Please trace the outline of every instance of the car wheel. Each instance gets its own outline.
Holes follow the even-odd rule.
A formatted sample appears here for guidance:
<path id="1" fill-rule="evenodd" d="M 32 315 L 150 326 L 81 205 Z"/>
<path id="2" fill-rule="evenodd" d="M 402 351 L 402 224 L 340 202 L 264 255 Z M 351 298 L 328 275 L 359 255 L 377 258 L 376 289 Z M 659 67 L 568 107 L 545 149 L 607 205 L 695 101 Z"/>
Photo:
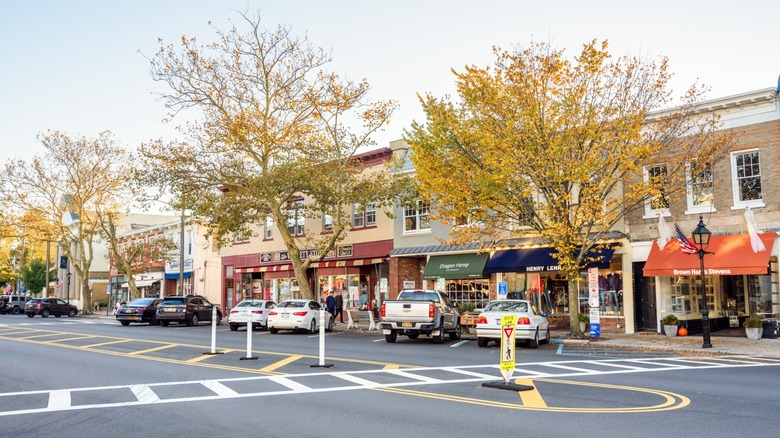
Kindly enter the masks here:
<path id="1" fill-rule="evenodd" d="M 449 332 L 449 338 L 452 340 L 458 340 L 461 338 L 462 330 L 461 326 L 458 322 L 458 324 L 455 330 L 451 332 Z"/>
<path id="2" fill-rule="evenodd" d="M 477 343 L 479 347 L 483 347 L 483 348 L 488 346 L 488 342 L 489 342 L 487 338 L 486 338 L 481 337 L 477 338 Z"/>
<path id="3" fill-rule="evenodd" d="M 385 337 L 386 342 L 389 343 L 395 343 L 397 338 L 397 332 L 394 330 L 390 330 L 390 334 L 386 334 Z"/>
<path id="4" fill-rule="evenodd" d="M 217 316 L 216 325 L 220 325 L 221 323 L 221 321 L 222 317 L 220 313 L 218 313 Z"/>
<path id="5" fill-rule="evenodd" d="M 313 319 L 312 319 L 309 331 L 313 334 L 316 333 L 317 329 L 316 321 Z"/>
<path id="6" fill-rule="evenodd" d="M 326 328 L 326 332 L 332 332 L 333 330 L 334 323 L 333 319 L 330 319 Z"/>
<path id="7" fill-rule="evenodd" d="M 49 310 L 46 309 L 41 312 L 41 316 L 44 318 L 48 318 L 50 314 Z"/>
<path id="8" fill-rule="evenodd" d="M 538 328 L 537 328 L 534 334 L 534 338 L 529 342 L 529 347 L 533 349 L 538 348 L 539 344 L 539 332 Z"/>
<path id="9" fill-rule="evenodd" d="M 229 324 L 230 330 L 233 331 L 237 331 L 238 329 L 238 325 L 236 324 Z"/>
<path id="10" fill-rule="evenodd" d="M 164 327 L 168 327 L 169 323 L 169 321 L 160 321 L 160 324 Z"/>
<path id="11" fill-rule="evenodd" d="M 73 318 L 71 317 L 75 317 L 77 313 L 76 310 L 72 309 L 71 308 L 68 312 L 67 316 Z"/>
<path id="12" fill-rule="evenodd" d="M 433 343 L 438 344 L 439 344 L 443 343 L 444 335 L 444 325 L 442 320 L 439 325 L 438 331 L 438 335 L 432 335 Z"/>
<path id="13" fill-rule="evenodd" d="M 269 328 L 269 332 L 272 334 L 276 334 L 278 333 L 278 329 L 274 328 Z"/>
<path id="14" fill-rule="evenodd" d="M 33 318 L 34 316 L 34 314 L 28 314 L 26 315 L 30 318 Z"/>
<path id="15" fill-rule="evenodd" d="M 199 322 L 199 319 L 197 315 L 193 315 L 189 321 L 189 326 L 197 326 Z"/>
<path id="16" fill-rule="evenodd" d="M 14 306 L 12 310 L 12 314 L 17 315 L 21 313 L 21 309 L 17 306 Z"/>
<path id="17" fill-rule="evenodd" d="M 120 321 L 121 325 L 124 326 L 128 326 L 130 325 L 130 321 Z"/>
<path id="18" fill-rule="evenodd" d="M 546 334 L 545 339 L 544 339 L 540 342 L 543 344 L 549 344 L 551 339 L 551 336 L 549 326 L 546 331 Z"/>

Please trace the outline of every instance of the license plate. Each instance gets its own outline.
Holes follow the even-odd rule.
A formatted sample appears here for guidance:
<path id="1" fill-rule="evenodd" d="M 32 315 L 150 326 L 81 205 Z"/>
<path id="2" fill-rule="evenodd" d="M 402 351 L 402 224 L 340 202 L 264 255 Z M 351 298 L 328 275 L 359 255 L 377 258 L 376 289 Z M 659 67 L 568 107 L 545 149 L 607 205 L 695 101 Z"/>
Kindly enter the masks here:
<path id="1" fill-rule="evenodd" d="M 174 312 L 178 309 L 175 307 L 166 307 L 165 306 L 164 311 L 169 312 Z"/>
<path id="2" fill-rule="evenodd" d="M 402 325 L 402 327 L 411 327 L 412 325 L 412 323 L 410 322 L 403 322 Z"/>
<path id="3" fill-rule="evenodd" d="M 289 314 L 287 313 L 283 313 L 281 314 L 282 318 L 284 318 L 285 319 L 289 317 Z"/>

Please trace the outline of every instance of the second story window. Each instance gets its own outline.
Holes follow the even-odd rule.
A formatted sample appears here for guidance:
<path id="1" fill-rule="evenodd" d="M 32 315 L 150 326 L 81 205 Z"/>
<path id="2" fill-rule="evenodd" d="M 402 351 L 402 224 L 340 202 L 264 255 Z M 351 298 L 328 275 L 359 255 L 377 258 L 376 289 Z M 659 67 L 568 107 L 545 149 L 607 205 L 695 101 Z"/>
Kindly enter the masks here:
<path id="1" fill-rule="evenodd" d="M 266 216 L 265 220 L 264 229 L 264 239 L 267 240 L 271 240 L 273 237 L 273 227 L 274 225 L 273 220 L 271 216 Z"/>
<path id="2" fill-rule="evenodd" d="M 323 231 L 326 232 L 331 232 L 333 229 L 333 219 L 331 215 L 327 213 L 323 213 Z"/>
<path id="3" fill-rule="evenodd" d="M 234 234 L 234 242 L 236 243 L 245 242 L 249 241 L 250 235 L 249 231 L 246 225 L 242 224 L 239 229 Z"/>
<path id="4" fill-rule="evenodd" d="M 644 167 L 644 177 L 645 181 L 650 183 L 659 191 L 658 195 L 646 201 L 645 206 L 645 217 L 657 217 L 658 213 L 666 216 L 670 215 L 667 184 L 668 184 L 667 172 L 667 168 L 666 164 L 656 164 Z"/>
<path id="5" fill-rule="evenodd" d="M 357 228 L 376 225 L 376 207 L 374 203 L 369 203 L 364 206 L 356 203 L 357 204 L 353 204 L 352 226 Z"/>
<path id="6" fill-rule="evenodd" d="M 687 192 L 688 210 L 691 212 L 696 212 L 704 210 L 711 210 L 714 202 L 713 181 L 710 163 L 706 163 L 696 160 L 689 162 L 687 176 Z"/>
<path id="7" fill-rule="evenodd" d="M 763 206 L 762 180 L 761 175 L 759 150 L 755 149 L 751 150 L 735 152 L 731 154 L 732 179 L 735 207 L 756 206 Z"/>
<path id="8" fill-rule="evenodd" d="M 419 200 L 414 204 L 404 208 L 404 226 L 403 233 L 415 233 L 430 230 L 429 213 L 429 204 Z"/>
<path id="9" fill-rule="evenodd" d="M 291 236 L 302 236 L 304 233 L 304 226 L 305 218 L 303 210 L 303 200 L 299 199 L 291 203 L 291 207 L 288 211 L 287 227 L 288 231 Z"/>

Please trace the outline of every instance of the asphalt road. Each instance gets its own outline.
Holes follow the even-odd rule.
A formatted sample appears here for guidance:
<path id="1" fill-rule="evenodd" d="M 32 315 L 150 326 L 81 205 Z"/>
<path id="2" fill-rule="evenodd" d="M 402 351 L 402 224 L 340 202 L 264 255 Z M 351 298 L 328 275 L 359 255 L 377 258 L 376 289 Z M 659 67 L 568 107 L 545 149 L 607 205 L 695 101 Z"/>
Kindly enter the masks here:
<path id="1" fill-rule="evenodd" d="M 512 381 L 529 387 L 526 392 L 483 387 L 485 382 L 500 383 L 499 347 L 479 348 L 474 341 L 448 341 L 436 346 L 427 339 L 409 340 L 401 337 L 395 344 L 387 344 L 379 334 L 334 332 L 325 336 L 325 358 L 319 358 L 319 337 L 309 334 L 253 332 L 252 360 L 246 360 L 246 331 L 230 332 L 226 326 L 218 326 L 215 356 L 211 352 L 211 327 L 205 324 L 197 327 L 131 325 L 125 328 L 111 320 L 25 317 L 0 315 L 0 437 L 211 436 L 315 437 L 412 436 L 438 437 L 591 435 L 604 436 L 777 436 L 780 426 L 780 361 L 770 358 L 649 356 L 624 350 L 589 352 L 578 350 L 567 351 L 555 343 L 532 350 L 518 345 Z"/>

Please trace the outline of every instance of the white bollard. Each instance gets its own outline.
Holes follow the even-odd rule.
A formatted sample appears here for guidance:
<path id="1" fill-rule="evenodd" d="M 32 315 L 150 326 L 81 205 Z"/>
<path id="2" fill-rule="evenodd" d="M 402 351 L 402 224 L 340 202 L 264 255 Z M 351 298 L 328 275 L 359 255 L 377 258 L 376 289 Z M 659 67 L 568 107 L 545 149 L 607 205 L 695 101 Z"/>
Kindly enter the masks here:
<path id="1" fill-rule="evenodd" d="M 323 367 L 328 368 L 334 365 L 332 364 L 325 364 L 324 360 L 325 348 L 325 325 L 326 327 L 325 309 L 322 307 L 320 307 L 319 312 L 319 363 L 316 365 L 312 365 L 309 367 Z"/>
<path id="2" fill-rule="evenodd" d="M 216 336 L 217 314 L 217 307 L 213 305 L 212 310 L 212 316 L 211 323 L 212 321 L 211 340 L 211 348 L 210 352 L 204 352 L 203 354 L 215 355 L 218 354 L 224 354 L 216 352 Z"/>
<path id="3" fill-rule="evenodd" d="M 252 313 L 248 311 L 247 316 L 247 323 L 246 327 L 247 331 L 247 348 L 246 357 L 240 359 L 244 360 L 255 360 L 259 357 L 252 356 Z"/>

